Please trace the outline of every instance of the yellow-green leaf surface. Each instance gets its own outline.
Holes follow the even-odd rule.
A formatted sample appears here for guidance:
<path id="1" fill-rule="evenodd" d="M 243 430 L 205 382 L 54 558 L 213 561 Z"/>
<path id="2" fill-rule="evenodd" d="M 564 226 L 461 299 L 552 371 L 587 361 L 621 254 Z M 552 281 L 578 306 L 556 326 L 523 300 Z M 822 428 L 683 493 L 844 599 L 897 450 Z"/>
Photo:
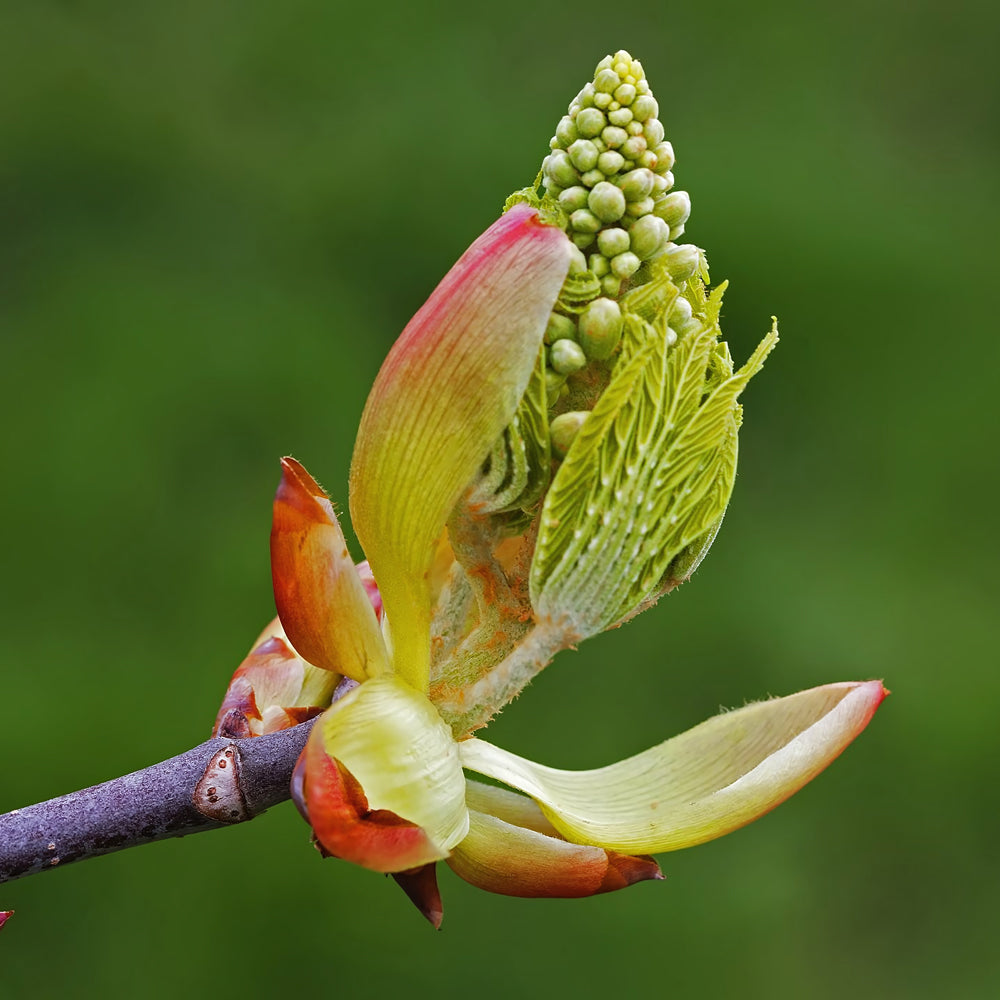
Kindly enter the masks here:
<path id="1" fill-rule="evenodd" d="M 540 351 L 533 373 L 515 414 L 492 448 L 482 474 L 477 481 L 469 502 L 479 513 L 517 512 L 534 504 L 542 495 L 549 479 L 551 455 L 547 401 L 545 383 L 545 353 Z"/>
<path id="2" fill-rule="evenodd" d="M 518 788 L 535 799 L 551 822 L 567 839 L 632 854 L 675 850 L 708 841 L 738 828 L 767 813 L 824 770 L 865 727 L 886 693 L 879 681 L 834 683 L 785 697 L 757 703 L 719 715 L 682 734 L 626 760 L 592 771 L 565 771 L 538 765 L 474 738 L 458 744 L 463 766 Z"/>
<path id="3" fill-rule="evenodd" d="M 470 247 L 406 327 L 381 368 L 364 411 L 352 462 L 350 504 L 353 523 L 379 585 L 392 635 L 395 669 L 419 690 L 426 690 L 429 666 L 429 601 L 426 579 L 435 544 L 452 509 L 473 480 L 487 454 L 514 416 L 536 363 L 546 323 L 569 267 L 570 244 L 562 231 L 541 222 L 535 209 L 517 204 Z"/>
<path id="4" fill-rule="evenodd" d="M 466 803 L 469 809 L 494 816 L 506 823 L 550 836 L 560 836 L 535 801 L 527 796 L 511 791 L 510 789 L 466 779 Z"/>
<path id="5" fill-rule="evenodd" d="M 716 343 L 718 327 L 712 322 L 670 346 L 664 327 L 624 362 L 580 431 L 546 496 L 531 577 L 532 603 L 540 615 L 569 620 L 586 636 L 618 621 L 655 590 L 671 561 L 691 544 L 704 537 L 725 511 L 735 472 L 736 438 L 740 414 L 736 399 L 777 341 L 776 327 L 763 340 L 747 363 L 734 375 L 725 347 Z"/>

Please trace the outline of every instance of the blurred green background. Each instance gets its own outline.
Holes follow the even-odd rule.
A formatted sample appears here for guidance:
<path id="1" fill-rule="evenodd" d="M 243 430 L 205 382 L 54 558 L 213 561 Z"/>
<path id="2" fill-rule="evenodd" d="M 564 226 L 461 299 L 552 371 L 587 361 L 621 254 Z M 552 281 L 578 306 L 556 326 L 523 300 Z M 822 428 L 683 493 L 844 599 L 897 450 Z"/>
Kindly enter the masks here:
<path id="1" fill-rule="evenodd" d="M 204 740 L 230 673 L 271 611 L 267 538 L 278 456 L 292 451 L 343 502 L 355 427 L 371 381 L 392 339 L 466 245 L 495 218 L 507 192 L 531 181 L 560 114 L 604 54 L 624 45 L 644 61 L 695 210 L 686 236 L 708 249 L 715 279 L 730 278 L 724 326 L 740 359 L 778 314 L 782 345 L 747 392 L 740 479 L 725 529 L 696 581 L 626 628 L 564 656 L 491 729 L 492 740 L 554 766 L 592 767 L 642 749 L 728 706 L 833 680 L 882 676 L 894 692 L 869 729 L 827 773 L 775 813 L 729 838 L 661 859 L 668 881 L 582 901 L 526 901 L 487 896 L 444 871 L 445 929 L 434 934 L 389 880 L 318 857 L 289 805 L 240 828 L 145 847 L 0 887 L 0 905 L 19 911 L 0 937 L 0 995 L 13 998 L 270 994 L 505 998 L 518 995 L 774 997 L 994 997 L 999 984 L 996 636 L 997 340 L 993 310 L 998 222 L 998 13 L 977 2 L 685 4 L 581 2 L 474 9 L 466 3 L 356 5 L 308 0 L 264 3 L 5 0 L 0 23 L 0 457 L 2 492 L 0 811 L 129 772 Z"/>

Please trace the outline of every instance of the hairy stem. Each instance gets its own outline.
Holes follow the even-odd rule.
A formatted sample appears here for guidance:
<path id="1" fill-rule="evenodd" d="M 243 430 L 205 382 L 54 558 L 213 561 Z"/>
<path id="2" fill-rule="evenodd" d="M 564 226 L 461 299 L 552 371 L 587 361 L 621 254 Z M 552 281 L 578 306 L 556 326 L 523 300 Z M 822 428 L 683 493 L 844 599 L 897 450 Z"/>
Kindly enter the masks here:
<path id="1" fill-rule="evenodd" d="M 551 660 L 558 652 L 571 646 L 581 638 L 565 621 L 546 620 L 534 626 L 510 651 L 505 658 L 473 684 L 444 696 L 436 705 L 440 713 L 456 735 L 463 735 L 485 726 L 492 717 L 517 696 L 523 689 Z"/>
<path id="2" fill-rule="evenodd" d="M 313 723 L 312 719 L 293 728 L 259 737 L 232 740 L 214 738 L 176 757 L 92 787 L 0 815 L 0 883 L 149 842 L 217 828 L 248 820 L 290 797 L 290 776 Z"/>

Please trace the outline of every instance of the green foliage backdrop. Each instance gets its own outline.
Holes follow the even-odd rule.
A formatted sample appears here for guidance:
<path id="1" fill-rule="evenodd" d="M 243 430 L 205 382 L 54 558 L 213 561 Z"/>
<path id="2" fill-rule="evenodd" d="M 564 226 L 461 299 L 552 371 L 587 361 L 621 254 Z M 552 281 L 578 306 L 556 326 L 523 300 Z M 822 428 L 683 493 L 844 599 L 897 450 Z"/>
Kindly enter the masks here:
<path id="1" fill-rule="evenodd" d="M 267 543 L 278 456 L 291 451 L 343 501 L 355 424 L 381 358 L 407 319 L 466 245 L 495 218 L 507 193 L 531 180 L 559 114 L 605 52 L 624 46 L 643 59 L 678 155 L 677 184 L 693 193 L 690 238 L 708 249 L 715 279 L 731 279 L 723 325 L 741 361 L 778 313 L 783 343 L 747 394 L 740 477 L 727 525 L 696 580 L 633 624 L 558 660 L 491 731 L 509 749 L 558 766 L 595 766 L 643 748 L 727 706 L 832 680 L 882 676 L 894 692 L 869 729 L 828 773 L 771 816 L 724 840 L 662 859 L 667 881 L 592 900 L 531 902 L 486 896 L 444 872 L 445 928 L 435 935 L 389 880 L 318 857 L 291 806 L 229 831 L 158 844 L 0 887 L 0 904 L 19 911 L 0 936 L 0 994 L 13 998 L 275 994 L 502 998 L 554 990 L 586 996 L 917 997 L 992 997 L 998 976 L 996 722 L 1000 693 L 995 644 L 998 340 L 992 306 L 997 219 L 997 15 L 976 2 L 620 4 L 539 4 L 514 8 L 295 0 L 268 3 L 5 0 L 0 17 L 0 447 L 3 571 L 0 575 L 0 810 L 74 789 L 159 760 L 205 739 L 228 676 L 271 611 Z"/>

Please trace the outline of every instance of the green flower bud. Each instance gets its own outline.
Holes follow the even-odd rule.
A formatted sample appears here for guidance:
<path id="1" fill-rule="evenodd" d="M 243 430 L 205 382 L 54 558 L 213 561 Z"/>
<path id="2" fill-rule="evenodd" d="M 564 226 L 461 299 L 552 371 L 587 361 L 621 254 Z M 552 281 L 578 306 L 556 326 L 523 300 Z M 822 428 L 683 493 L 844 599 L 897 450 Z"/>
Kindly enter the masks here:
<path id="1" fill-rule="evenodd" d="M 618 303 L 609 298 L 598 298 L 589 304 L 580 316 L 578 335 L 580 345 L 587 357 L 599 360 L 605 360 L 611 356 L 621 339 L 623 324 L 622 314 Z M 613 281 L 619 280 L 612 276 Z"/>
<path id="2" fill-rule="evenodd" d="M 657 166 L 657 159 L 655 155 L 651 150 L 647 149 L 636 158 L 637 165 L 653 170 L 655 170 Z"/>
<path id="3" fill-rule="evenodd" d="M 613 102 L 613 98 L 610 94 L 602 93 L 596 93 L 594 97 L 594 106 L 606 111 Z"/>
<path id="4" fill-rule="evenodd" d="M 690 216 L 691 210 L 691 202 L 689 194 L 684 191 L 675 191 L 655 199 L 654 212 L 672 228 L 686 222 Z"/>
<path id="5" fill-rule="evenodd" d="M 581 346 L 573 340 L 561 339 L 553 343 L 549 349 L 549 362 L 552 369 L 559 374 L 568 375 L 585 367 L 587 359 Z"/>
<path id="6" fill-rule="evenodd" d="M 614 275 L 622 279 L 626 279 L 635 273 L 640 266 L 641 262 L 638 256 L 634 252 L 627 251 L 616 256 L 611 260 L 611 270 Z"/>
<path id="7" fill-rule="evenodd" d="M 568 149 L 568 156 L 574 167 L 583 172 L 593 169 L 597 164 L 599 152 L 593 141 L 585 139 L 577 139 Z"/>
<path id="8" fill-rule="evenodd" d="M 625 129 L 611 125 L 602 130 L 601 135 L 602 139 L 609 149 L 617 149 L 623 145 L 629 138 L 628 134 Z"/>
<path id="9" fill-rule="evenodd" d="M 677 337 L 692 334 L 701 328 L 701 323 L 693 314 L 692 306 L 687 298 L 678 294 L 671 308 L 669 320 L 670 324 L 669 333 L 674 334 L 675 342 Z"/>
<path id="10" fill-rule="evenodd" d="M 618 185 L 629 202 L 640 201 L 648 197 L 652 192 L 656 175 L 650 170 L 643 168 L 638 168 L 627 173 L 619 179 Z"/>
<path id="11" fill-rule="evenodd" d="M 631 136 L 620 148 L 620 152 L 629 159 L 633 160 L 637 160 L 647 151 L 647 145 L 645 139 L 640 135 L 636 136 Z M 645 169 L 650 169 L 646 166 Z"/>
<path id="12" fill-rule="evenodd" d="M 663 141 L 664 137 L 664 129 L 662 123 L 656 118 L 652 118 L 645 122 L 643 135 L 651 149 Z"/>
<path id="13" fill-rule="evenodd" d="M 603 68 L 596 75 L 594 81 L 594 87 L 596 91 L 609 94 L 613 93 L 620 84 L 620 80 L 617 73 L 609 68 Z"/>
<path id="14" fill-rule="evenodd" d="M 668 245 L 663 257 L 667 267 L 674 281 L 679 283 L 687 280 L 697 274 L 701 268 L 701 251 L 695 246 L 690 244 L 678 245 Z"/>
<path id="15" fill-rule="evenodd" d="M 670 323 L 676 328 L 684 325 L 685 322 L 690 319 L 693 313 L 692 307 L 690 301 L 683 295 L 678 295 L 674 300 L 671 306 L 669 315 Z"/>
<path id="16" fill-rule="evenodd" d="M 628 83 L 622 83 L 614 92 L 614 97 L 621 105 L 626 106 L 630 105 L 635 99 L 636 95 L 636 91 L 634 86 Z"/>
<path id="17" fill-rule="evenodd" d="M 560 206 L 567 212 L 571 214 L 579 209 L 586 207 L 589 194 L 589 190 L 585 187 L 580 185 L 575 185 L 562 191 L 558 198 Z"/>
<path id="18" fill-rule="evenodd" d="M 566 377 L 548 367 L 545 372 L 545 385 L 546 397 L 550 406 L 554 403 L 558 396 L 560 391 L 565 385 Z"/>
<path id="19" fill-rule="evenodd" d="M 579 249 L 583 250 L 590 246 L 595 241 L 595 233 L 577 232 L 571 236 L 572 243 Z"/>
<path id="20" fill-rule="evenodd" d="M 601 278 L 610 273 L 610 264 L 607 256 L 602 253 L 591 253 L 589 260 L 589 269 L 596 277 Z M 600 241 L 598 237 L 598 244 L 600 247 Z"/>
<path id="21" fill-rule="evenodd" d="M 571 246 L 570 251 L 570 261 L 568 275 L 578 275 L 587 271 L 587 264 L 586 259 L 582 251 L 577 246 Z"/>
<path id="22" fill-rule="evenodd" d="M 619 188 L 605 180 L 594 186 L 590 193 L 588 203 L 590 210 L 601 222 L 610 223 L 618 221 L 625 214 L 626 202 L 625 197 Z"/>
<path id="23" fill-rule="evenodd" d="M 685 232 L 685 224 L 681 223 L 670 228 L 670 239 L 676 241 L 677 237 L 681 235 Z"/>
<path id="24" fill-rule="evenodd" d="M 654 205 L 654 200 L 648 197 L 636 202 L 630 202 L 627 208 L 627 215 L 637 218 L 644 216 L 652 212 Z"/>
<path id="25" fill-rule="evenodd" d="M 611 258 L 630 250 L 630 234 L 619 228 L 603 229 L 598 235 L 597 240 L 601 252 L 605 257 Z"/>
<path id="26" fill-rule="evenodd" d="M 556 184 L 565 189 L 578 183 L 579 176 L 570 159 L 569 155 L 563 150 L 555 150 L 546 159 L 544 169 L 546 175 Z"/>
<path id="27" fill-rule="evenodd" d="M 570 411 L 557 416 L 550 422 L 550 438 L 553 452 L 557 458 L 563 459 L 589 415 L 589 411 Z"/>
<path id="28" fill-rule="evenodd" d="M 622 280 L 614 275 L 610 273 L 601 279 L 601 284 L 602 290 L 606 296 L 616 298 L 620 293 Z"/>
<path id="29" fill-rule="evenodd" d="M 616 126 L 627 130 L 627 126 L 632 122 L 633 118 L 632 111 L 628 108 L 618 108 L 620 109 L 610 111 L 608 115 L 609 120 L 613 126 Z"/>
<path id="30" fill-rule="evenodd" d="M 653 196 L 657 196 L 663 194 L 671 190 L 674 184 L 674 176 L 672 172 L 667 171 L 662 174 L 654 174 Z"/>
<path id="31" fill-rule="evenodd" d="M 576 128 L 579 135 L 584 138 L 592 138 L 601 134 L 607 123 L 603 112 L 595 108 L 584 108 L 578 112 L 575 121 Z"/>
<path id="32" fill-rule="evenodd" d="M 632 120 L 626 127 L 626 131 L 629 133 L 630 137 L 641 137 L 643 128 L 642 123 Z M 643 148 L 645 148 L 645 142 L 643 139 Z"/>
<path id="33" fill-rule="evenodd" d="M 650 94 L 639 94 L 630 106 L 634 119 L 639 122 L 645 122 L 650 119 L 657 117 L 659 110 L 656 100 Z"/>
<path id="34" fill-rule="evenodd" d="M 594 187 L 598 183 L 605 180 L 605 174 L 595 167 L 595 169 L 585 172 L 580 179 L 583 184 L 590 188 Z"/>
<path id="35" fill-rule="evenodd" d="M 663 220 L 652 214 L 647 214 L 637 220 L 630 230 L 631 251 L 642 260 L 647 260 L 655 256 L 664 249 L 669 239 L 669 228 Z"/>
<path id="36" fill-rule="evenodd" d="M 624 158 L 620 153 L 610 150 L 600 154 L 597 163 L 598 169 L 607 177 L 617 174 L 622 168 L 625 162 Z"/>
<path id="37" fill-rule="evenodd" d="M 574 339 L 576 335 L 576 325 L 571 318 L 555 312 L 550 315 L 543 338 L 546 344 L 551 344 L 563 339 Z"/>
<path id="38" fill-rule="evenodd" d="M 570 217 L 570 223 L 573 229 L 579 232 L 593 234 L 597 232 L 602 228 L 600 219 L 593 213 L 585 209 L 580 209 L 572 213 Z"/>
<path id="39" fill-rule="evenodd" d="M 555 137 L 563 148 L 567 147 L 577 139 L 577 130 L 573 120 L 568 114 L 561 119 L 556 128 Z"/>
<path id="40" fill-rule="evenodd" d="M 592 106 L 595 93 L 595 89 L 593 83 L 587 83 L 581 90 L 576 97 L 571 105 L 570 111 L 571 115 L 574 111 Z"/>
<path id="41" fill-rule="evenodd" d="M 657 159 L 657 172 L 664 173 L 672 169 L 675 163 L 675 156 L 672 144 L 668 141 L 663 141 L 656 144 L 649 144 L 653 146 L 653 152 Z"/>

